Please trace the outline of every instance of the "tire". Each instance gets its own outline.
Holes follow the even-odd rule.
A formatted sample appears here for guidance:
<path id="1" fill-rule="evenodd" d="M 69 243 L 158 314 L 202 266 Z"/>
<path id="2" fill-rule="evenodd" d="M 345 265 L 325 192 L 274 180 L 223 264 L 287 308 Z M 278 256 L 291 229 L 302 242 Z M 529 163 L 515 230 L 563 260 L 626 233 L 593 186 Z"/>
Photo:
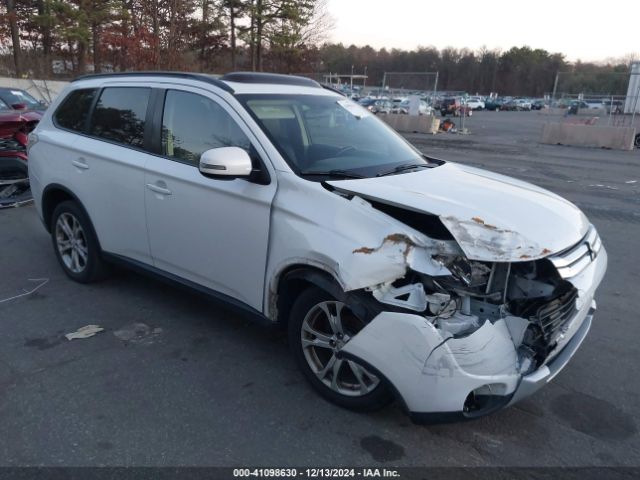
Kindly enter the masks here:
<path id="1" fill-rule="evenodd" d="M 103 279 L 108 273 L 107 267 L 100 255 L 100 247 L 92 225 L 87 215 L 81 207 L 74 201 L 65 201 L 56 206 L 52 215 L 51 226 L 51 235 L 54 251 L 59 262 L 67 276 L 78 283 L 90 283 Z"/>
<path id="2" fill-rule="evenodd" d="M 635 138 L 635 142 L 634 143 L 636 148 L 640 148 L 640 134 L 637 134 Z"/>
<path id="3" fill-rule="evenodd" d="M 292 307 L 288 324 L 289 343 L 296 362 L 307 380 L 320 395 L 335 404 L 348 409 L 363 412 L 375 411 L 388 405 L 394 398 L 384 379 L 377 377 L 355 362 L 349 360 L 336 358 L 335 354 L 341 346 L 348 342 L 349 338 L 365 326 L 365 322 L 353 315 L 346 304 L 337 301 L 328 293 L 315 287 L 310 287 L 297 298 Z M 302 345 L 305 336 L 305 346 Z M 339 328 L 333 327 L 337 323 Z M 331 314 L 333 323 L 329 318 Z"/>

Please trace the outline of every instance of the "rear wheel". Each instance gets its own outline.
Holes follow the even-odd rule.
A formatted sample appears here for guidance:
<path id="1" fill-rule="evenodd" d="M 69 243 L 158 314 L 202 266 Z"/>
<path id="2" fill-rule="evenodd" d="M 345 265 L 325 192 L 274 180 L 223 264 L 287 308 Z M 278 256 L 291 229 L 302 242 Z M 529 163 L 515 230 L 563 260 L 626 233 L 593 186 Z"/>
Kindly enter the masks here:
<path id="1" fill-rule="evenodd" d="M 389 403 L 393 398 L 388 388 L 380 378 L 356 361 L 339 357 L 340 350 L 366 325 L 365 321 L 354 315 L 348 305 L 333 298 L 325 291 L 313 287 L 304 291 L 296 300 L 292 308 L 288 326 L 289 340 L 296 362 L 309 382 L 323 397 L 340 406 L 359 411 L 370 411 L 380 409 Z"/>
<path id="2" fill-rule="evenodd" d="M 100 256 L 99 245 L 91 224 L 87 216 L 75 201 L 64 201 L 57 206 L 52 215 L 52 240 L 55 253 L 65 273 L 72 279 L 81 283 L 89 283 L 103 278 L 107 271 L 106 266 Z"/>
<path id="3" fill-rule="evenodd" d="M 635 138 L 635 142 L 634 142 L 636 147 L 639 148 L 640 148 L 640 134 L 637 134 Z"/>

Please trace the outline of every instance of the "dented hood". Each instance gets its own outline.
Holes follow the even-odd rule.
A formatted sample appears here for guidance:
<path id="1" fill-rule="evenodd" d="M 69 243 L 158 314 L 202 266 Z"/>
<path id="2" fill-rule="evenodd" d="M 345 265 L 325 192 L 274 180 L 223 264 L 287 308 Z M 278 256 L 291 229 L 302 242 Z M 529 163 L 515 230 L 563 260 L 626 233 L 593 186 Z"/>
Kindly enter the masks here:
<path id="1" fill-rule="evenodd" d="M 456 240 L 467 257 L 474 260 L 514 262 L 541 258 L 565 249 L 577 243 L 587 232 L 588 221 L 582 212 L 570 202 L 548 191 L 530 184 L 501 175 L 454 163 L 446 163 L 438 167 L 409 173 L 367 179 L 332 181 L 326 182 L 338 190 L 381 202 L 438 216 Z"/>

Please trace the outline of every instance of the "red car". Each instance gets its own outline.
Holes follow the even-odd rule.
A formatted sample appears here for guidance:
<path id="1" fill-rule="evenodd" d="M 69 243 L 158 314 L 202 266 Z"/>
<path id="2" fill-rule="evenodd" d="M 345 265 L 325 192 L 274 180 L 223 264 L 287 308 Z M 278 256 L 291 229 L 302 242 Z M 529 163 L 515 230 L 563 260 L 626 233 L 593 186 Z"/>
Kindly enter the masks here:
<path id="1" fill-rule="evenodd" d="M 16 206 L 31 200 L 31 193 L 29 187 L 27 161 L 27 150 L 26 150 L 28 135 L 35 127 L 42 117 L 42 112 L 36 111 L 27 111 L 5 110 L 0 112 L 0 208 Z"/>

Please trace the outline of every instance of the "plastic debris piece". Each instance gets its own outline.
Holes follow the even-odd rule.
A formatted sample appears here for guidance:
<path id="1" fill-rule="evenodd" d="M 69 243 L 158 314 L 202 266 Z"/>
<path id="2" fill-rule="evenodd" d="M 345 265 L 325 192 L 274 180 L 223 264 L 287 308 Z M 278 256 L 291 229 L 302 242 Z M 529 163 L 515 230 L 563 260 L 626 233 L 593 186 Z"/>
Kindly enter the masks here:
<path id="1" fill-rule="evenodd" d="M 78 329 L 77 331 L 66 334 L 65 336 L 68 340 L 79 339 L 83 339 L 91 337 L 95 335 L 100 332 L 104 331 L 104 328 L 97 325 L 88 325 Z"/>

